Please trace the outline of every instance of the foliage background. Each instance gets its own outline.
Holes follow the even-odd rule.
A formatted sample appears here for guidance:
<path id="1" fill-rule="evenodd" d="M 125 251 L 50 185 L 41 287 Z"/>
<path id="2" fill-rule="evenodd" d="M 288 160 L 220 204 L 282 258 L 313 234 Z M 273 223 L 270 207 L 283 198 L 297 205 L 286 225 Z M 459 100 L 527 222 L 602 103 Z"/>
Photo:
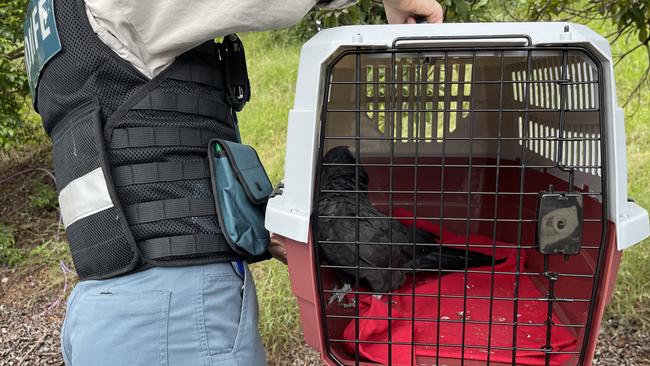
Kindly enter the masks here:
<path id="1" fill-rule="evenodd" d="M 599 21 L 610 26 L 604 28 L 610 31 L 607 35 L 613 43 L 623 38 L 628 46 L 623 51 L 622 58 L 642 47 L 646 52 L 644 68 L 645 72 L 639 77 L 639 81 L 626 97 L 626 103 L 633 97 L 638 97 L 640 88 L 647 87 L 650 71 L 647 60 L 648 46 L 650 39 L 650 0 L 565 1 L 555 0 L 538 1 L 526 0 L 440 0 L 445 10 L 446 22 L 490 21 L 520 21 L 567 20 L 582 23 L 591 23 Z M 31 108 L 28 85 L 23 62 L 23 45 L 22 24 L 27 0 L 3 0 L 0 5 L 0 149 L 6 150 L 27 144 L 41 143 L 45 141 L 43 132 L 39 127 L 39 120 Z M 386 22 L 381 0 L 359 0 L 356 4 L 343 9 L 329 10 L 315 8 L 306 15 L 301 22 L 289 29 L 275 32 L 283 42 L 293 39 L 306 40 L 320 29 L 351 24 L 381 24 Z"/>
<path id="2" fill-rule="evenodd" d="M 0 4 L 0 149 L 9 149 L 20 145 L 36 143 L 43 140 L 44 135 L 37 116 L 31 111 L 29 92 L 23 60 L 23 20 L 26 4 L 26 0 L 3 0 Z"/>
<path id="3" fill-rule="evenodd" d="M 36 166 L 49 168 L 49 142 L 42 131 L 39 118 L 31 109 L 22 56 L 22 19 L 26 0 L 3 0 L 0 4 L 0 197 L 0 222 L 0 268 L 44 268 L 52 272 L 51 287 L 62 286 L 58 270 L 60 260 L 70 265 L 69 253 L 63 241 L 59 239 L 56 206 L 56 196 L 51 179 L 41 172 L 19 174 Z M 611 40 L 617 60 L 616 72 L 619 103 L 626 104 L 626 121 L 630 196 L 646 208 L 650 208 L 650 118 L 648 78 L 648 42 L 650 10 L 650 0 L 597 1 L 459 0 L 443 0 L 447 21 L 568 20 L 586 24 Z M 298 24 L 288 29 L 245 35 L 253 98 L 240 117 L 244 141 L 257 147 L 273 181 L 281 179 L 283 169 L 287 114 L 292 104 L 300 47 L 301 43 L 320 29 L 339 25 L 386 22 L 381 4 L 374 0 L 360 0 L 354 7 L 332 11 L 314 9 Z M 254 266 L 260 305 L 260 327 L 271 359 L 283 357 L 301 341 L 300 326 L 296 304 L 290 290 L 286 268 L 277 261 L 268 261 Z M 619 276 L 614 297 L 607 316 L 631 326 L 650 329 L 650 242 L 646 242 L 626 252 Z"/>

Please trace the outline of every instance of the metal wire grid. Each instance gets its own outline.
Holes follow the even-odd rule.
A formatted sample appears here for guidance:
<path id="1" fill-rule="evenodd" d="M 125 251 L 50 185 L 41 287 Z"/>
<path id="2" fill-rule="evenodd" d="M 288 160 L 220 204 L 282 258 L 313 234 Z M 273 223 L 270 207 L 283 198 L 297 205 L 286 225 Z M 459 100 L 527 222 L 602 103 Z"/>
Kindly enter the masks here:
<path id="1" fill-rule="evenodd" d="M 605 173 L 605 133 L 603 109 L 603 91 L 599 84 L 603 78 L 601 65 L 588 50 L 577 47 L 544 47 L 542 51 L 557 51 L 562 53 L 561 62 L 546 69 L 555 71 L 535 71 L 533 53 L 541 49 L 530 45 L 525 47 L 487 47 L 435 49 L 442 57 L 445 73 L 450 71 L 450 58 L 459 53 L 471 55 L 471 77 L 467 81 L 461 73 L 455 81 L 448 77 L 422 82 L 420 75 L 423 61 L 432 50 L 424 48 L 369 50 L 359 48 L 342 52 L 331 62 L 326 71 L 322 114 L 320 157 L 328 140 L 354 140 L 356 159 L 356 190 L 346 192 L 355 194 L 357 206 L 356 217 L 320 216 L 316 207 L 315 218 L 373 219 L 359 216 L 359 193 L 388 194 L 388 212 L 393 213 L 395 195 L 411 194 L 413 198 L 413 219 L 437 221 L 441 229 L 446 221 L 465 221 L 466 244 L 444 244 L 469 249 L 482 246 L 469 243 L 471 222 L 492 222 L 492 244 L 483 246 L 492 249 L 493 262 L 490 271 L 466 269 L 446 272 L 464 274 L 463 308 L 466 312 L 468 299 L 488 300 L 491 315 L 495 301 L 510 301 L 514 303 L 513 322 L 497 324 L 513 326 L 512 347 L 504 348 L 492 345 L 493 318 L 486 321 L 441 319 L 440 299 L 460 297 L 440 294 L 442 276 L 438 276 L 438 294 L 415 294 L 415 280 L 410 294 L 390 292 L 380 294 L 388 297 L 388 317 L 361 317 L 359 311 L 359 296 L 378 294 L 359 290 L 359 271 L 364 269 L 405 270 L 392 267 L 392 251 L 388 250 L 388 267 L 364 267 L 359 264 L 359 245 L 404 245 L 392 241 L 392 230 L 389 230 L 389 244 L 359 241 L 359 227 L 357 223 L 354 242 L 317 241 L 315 245 L 355 244 L 356 266 L 350 267 L 319 264 L 317 270 L 325 342 L 330 356 L 341 365 L 351 363 L 333 352 L 334 345 L 352 341 L 332 336 L 328 329 L 328 320 L 338 319 L 355 321 L 354 364 L 361 364 L 359 348 L 362 343 L 388 344 L 388 360 L 392 359 L 393 345 L 405 344 L 391 340 L 392 321 L 411 321 L 413 337 L 416 321 L 435 323 L 437 328 L 435 343 L 409 342 L 413 356 L 416 346 L 457 347 L 461 349 L 460 365 L 465 363 L 465 348 L 485 348 L 487 352 L 486 366 L 491 364 L 491 350 L 512 351 L 512 366 L 516 365 L 518 351 L 543 351 L 548 366 L 552 355 L 562 353 L 578 355 L 577 365 L 582 364 L 587 346 L 605 251 L 607 206 Z M 593 197 L 603 205 L 599 218 L 585 218 L 583 222 L 600 224 L 600 243 L 582 245 L 582 251 L 596 251 L 597 264 L 593 273 L 554 273 L 549 271 L 549 255 L 543 256 L 543 271 L 525 271 L 519 266 L 522 250 L 534 250 L 536 246 L 522 244 L 524 224 L 534 224 L 538 220 L 526 219 L 523 211 L 525 198 L 539 193 L 526 191 L 526 169 L 554 169 L 567 173 L 572 187 L 574 175 L 580 171 L 600 176 L 601 191 L 590 189 L 580 192 L 586 197 Z M 336 291 L 323 288 L 324 270 L 356 269 L 354 294 L 356 305 L 353 316 L 328 313 L 326 297 Z M 535 301 L 546 305 L 547 318 L 544 323 L 526 325 L 546 327 L 546 345 L 539 349 L 517 347 L 518 307 L 520 301 Z M 444 214 L 445 194 L 445 170 L 452 168 L 467 168 L 470 181 L 467 191 L 454 191 L 450 193 L 467 195 L 467 217 L 449 217 Z M 514 273 L 496 271 L 494 260 L 497 248 L 497 222 L 517 223 L 517 267 Z M 372 87 L 376 96 L 379 85 L 386 87 L 387 104 L 381 111 L 385 115 L 384 136 L 361 136 L 361 117 L 370 113 L 380 113 L 377 108 L 362 107 L 362 87 Z M 468 84 L 472 91 L 478 83 L 499 85 L 498 107 L 494 109 L 474 109 L 474 92 L 458 97 L 458 108 L 449 108 L 451 86 Z M 414 96 L 417 100 L 406 108 L 400 108 L 396 97 L 401 86 L 414 85 L 419 90 L 426 84 L 441 86 L 444 90 L 444 108 L 422 108 L 421 92 Z M 417 316 L 413 310 L 410 317 L 392 317 L 393 297 L 409 297 L 415 310 L 415 297 L 435 297 L 438 305 L 436 318 Z M 588 303 L 589 310 L 586 322 L 555 324 L 552 319 L 554 303 Z M 584 332 L 580 346 L 574 352 L 558 352 L 549 347 L 553 327 L 562 327 Z M 591 279 L 594 283 L 589 298 L 559 297 L 555 295 L 555 283 L 570 277 Z M 362 80 L 362 56 L 371 54 L 390 56 L 390 67 L 385 74 L 390 80 Z M 359 166 L 388 168 L 388 189 L 359 191 Z M 595 112 L 599 119 L 599 130 L 583 134 L 565 131 L 566 114 L 573 112 Z M 498 80 L 476 82 L 477 52 L 492 52 L 500 59 Z M 529 132 L 536 127 L 528 123 L 528 114 L 540 110 L 558 113 L 559 126 L 554 137 L 543 136 L 544 127 L 534 134 Z M 361 319 L 387 320 L 388 342 L 376 342 L 358 339 Z M 388 163 L 361 163 L 361 141 L 389 141 Z M 326 133 L 328 118 L 338 112 L 354 112 L 354 136 L 333 136 Z M 479 112 L 495 112 L 498 116 L 497 137 L 474 138 L 474 115 Z M 329 108 L 328 101 L 332 85 L 354 85 L 354 109 Z M 546 298 L 530 298 L 518 297 L 520 276 L 538 277 L 548 282 Z M 442 136 L 421 136 L 418 130 L 419 116 L 426 112 L 443 113 Z M 472 171 L 476 168 L 495 168 L 496 190 L 473 192 L 471 188 Z M 473 141 L 496 140 L 497 151 L 495 164 L 473 163 Z M 490 195 L 495 196 L 493 218 L 472 218 L 470 212 L 472 195 Z M 417 182 L 418 167 L 440 167 L 440 190 L 418 190 Z M 491 275 L 490 296 L 468 296 L 467 291 L 467 277 L 473 273 Z M 447 141 L 465 140 L 470 142 L 467 164 L 446 163 Z M 465 344 L 466 324 L 488 324 L 488 347 Z M 417 215 L 418 193 L 440 195 L 439 216 Z M 451 113 L 469 113 L 469 137 L 453 137 L 447 129 Z M 520 136 L 514 138 L 502 137 L 502 117 L 508 112 L 518 112 L 522 120 Z M 517 219 L 497 219 L 499 196 L 513 196 L 519 198 Z M 495 276 L 500 274 L 515 275 L 514 296 L 510 298 L 494 297 Z M 443 344 L 440 338 L 440 329 L 443 323 L 463 323 L 462 344 Z M 343 57 L 354 57 L 354 81 L 335 81 L 332 77 L 335 66 Z M 504 169 L 519 169 L 519 192 L 499 192 L 500 178 Z M 413 80 L 397 80 L 397 56 L 415 59 L 417 77 Z M 412 167 L 414 172 L 413 190 L 394 190 L 396 167 Z M 420 163 L 420 144 L 433 142 L 441 144 L 440 164 Z M 505 56 L 510 51 L 525 52 L 525 64 L 512 72 L 513 80 L 505 80 Z M 509 140 L 517 140 L 520 146 L 519 159 L 513 164 L 504 164 L 501 159 L 502 143 Z M 414 143 L 413 163 L 396 163 L 395 146 L 400 142 Z M 411 124 L 408 137 L 396 136 L 404 128 L 394 128 L 399 114 L 408 111 Z M 597 69 L 597 75 L 587 72 L 581 74 L 574 71 L 587 66 L 570 59 L 576 53 L 593 62 Z M 504 108 L 504 87 L 513 87 L 513 96 L 523 104 L 523 108 Z M 547 158 L 556 157 L 551 164 L 527 164 L 526 157 L 531 151 Z M 588 147 L 595 158 L 581 159 L 572 156 Z M 409 270 L 413 276 L 442 269 L 413 269 Z M 317 179 L 316 202 L 324 191 L 320 189 L 320 179 Z M 551 149 L 543 144 L 553 140 L 557 149 Z M 413 241 L 413 257 L 421 244 Z M 436 352 L 435 363 L 440 364 L 440 352 Z M 319 251 L 315 249 L 316 263 L 320 263 Z M 576 80 L 569 79 L 570 75 L 584 75 Z M 546 98 L 535 97 L 540 91 L 546 94 Z M 318 229 L 318 220 L 314 220 L 314 234 Z M 318 177 L 323 163 L 318 161 Z M 461 97 L 469 97 L 469 103 Z"/>

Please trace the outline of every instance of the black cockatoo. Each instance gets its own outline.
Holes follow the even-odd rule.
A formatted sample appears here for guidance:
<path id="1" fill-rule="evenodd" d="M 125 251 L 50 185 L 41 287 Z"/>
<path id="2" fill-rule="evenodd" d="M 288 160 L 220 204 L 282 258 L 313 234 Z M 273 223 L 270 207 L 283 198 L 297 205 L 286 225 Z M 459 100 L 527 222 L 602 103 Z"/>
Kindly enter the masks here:
<path id="1" fill-rule="evenodd" d="M 354 242 L 356 234 L 355 221 L 358 221 L 359 241 L 365 243 L 374 243 L 358 245 L 359 267 L 370 267 L 389 268 L 389 250 L 392 250 L 391 267 L 405 269 L 392 271 L 363 269 L 359 270 L 359 280 L 362 285 L 368 285 L 374 292 L 388 292 L 399 288 L 405 282 L 405 275 L 414 268 L 419 269 L 465 269 L 466 263 L 470 267 L 490 265 L 494 262 L 491 256 L 463 249 L 434 245 L 416 245 L 415 260 L 413 254 L 413 243 L 424 244 L 433 244 L 439 241 L 433 234 L 423 230 L 407 226 L 380 213 L 372 204 L 367 195 L 369 178 L 362 166 L 358 167 L 358 187 L 355 183 L 357 177 L 355 157 L 346 146 L 337 146 L 328 151 L 322 160 L 318 217 L 317 237 L 320 252 L 325 263 L 334 266 L 356 267 L 357 263 L 355 245 L 349 244 L 321 243 L 325 241 L 336 242 Z M 353 268 L 337 268 L 336 272 L 343 281 L 353 283 L 357 270 Z M 359 189 L 357 213 L 357 198 L 353 191 Z M 327 218 L 327 216 L 347 217 L 349 218 Z M 392 229 L 392 237 L 388 233 Z"/>

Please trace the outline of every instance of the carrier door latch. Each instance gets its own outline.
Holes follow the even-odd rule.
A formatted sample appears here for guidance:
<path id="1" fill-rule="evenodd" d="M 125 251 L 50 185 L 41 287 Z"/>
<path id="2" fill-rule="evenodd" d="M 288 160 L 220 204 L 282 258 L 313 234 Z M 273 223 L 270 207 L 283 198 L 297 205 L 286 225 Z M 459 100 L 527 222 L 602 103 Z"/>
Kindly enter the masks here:
<path id="1" fill-rule="evenodd" d="M 537 242 L 539 251 L 543 254 L 549 255 L 560 254 L 565 256 L 578 254 L 581 248 L 581 240 L 583 225 L 583 198 L 581 194 L 570 192 L 554 192 L 551 187 L 551 191 L 540 193 L 539 200 L 537 220 Z"/>
<path id="2" fill-rule="evenodd" d="M 284 182 L 282 181 L 280 181 L 274 188 L 269 196 L 269 198 L 272 198 L 283 194 L 284 186 Z"/>

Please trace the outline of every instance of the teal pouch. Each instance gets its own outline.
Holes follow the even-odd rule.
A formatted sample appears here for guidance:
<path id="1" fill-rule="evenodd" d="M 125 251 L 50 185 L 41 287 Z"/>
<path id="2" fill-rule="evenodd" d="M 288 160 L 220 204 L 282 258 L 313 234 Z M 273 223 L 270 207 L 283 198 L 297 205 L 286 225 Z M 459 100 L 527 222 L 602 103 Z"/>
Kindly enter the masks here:
<path id="1" fill-rule="evenodd" d="M 250 146 L 220 139 L 214 139 L 209 142 L 208 152 L 211 174 L 212 185 L 217 211 L 220 226 L 226 239 L 234 251 L 244 255 L 257 257 L 266 253 L 269 242 L 269 233 L 264 226 L 264 217 L 267 200 L 273 189 L 270 181 L 255 150 Z"/>

